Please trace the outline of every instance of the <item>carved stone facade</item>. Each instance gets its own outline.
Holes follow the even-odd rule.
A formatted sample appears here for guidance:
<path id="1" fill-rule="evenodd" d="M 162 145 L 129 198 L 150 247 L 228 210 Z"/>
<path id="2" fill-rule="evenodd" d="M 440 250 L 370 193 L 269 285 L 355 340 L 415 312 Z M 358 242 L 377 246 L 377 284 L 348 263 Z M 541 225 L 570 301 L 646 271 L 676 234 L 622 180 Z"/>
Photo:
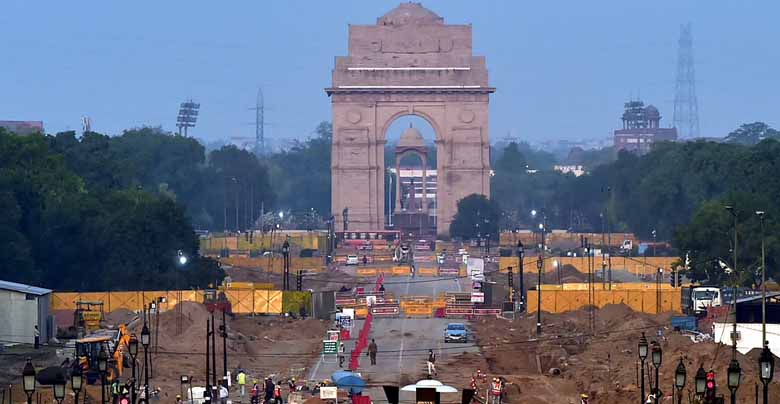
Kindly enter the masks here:
<path id="1" fill-rule="evenodd" d="M 472 193 L 489 196 L 490 167 L 488 126 L 489 118 L 488 103 L 490 94 L 496 90 L 488 85 L 488 74 L 484 57 L 472 55 L 472 33 L 470 25 L 446 25 L 441 17 L 415 3 L 404 3 L 377 20 L 377 25 L 349 25 L 349 55 L 336 58 L 331 87 L 325 90 L 332 97 L 333 113 L 332 182 L 332 212 L 339 212 L 348 207 L 349 230 L 379 230 L 385 227 L 384 203 L 385 177 L 384 151 L 387 131 L 394 120 L 404 115 L 415 115 L 424 119 L 433 127 L 436 134 L 438 187 L 437 192 L 437 234 L 447 234 L 459 200 Z M 343 230 L 342 217 L 336 216 L 338 230 Z"/>

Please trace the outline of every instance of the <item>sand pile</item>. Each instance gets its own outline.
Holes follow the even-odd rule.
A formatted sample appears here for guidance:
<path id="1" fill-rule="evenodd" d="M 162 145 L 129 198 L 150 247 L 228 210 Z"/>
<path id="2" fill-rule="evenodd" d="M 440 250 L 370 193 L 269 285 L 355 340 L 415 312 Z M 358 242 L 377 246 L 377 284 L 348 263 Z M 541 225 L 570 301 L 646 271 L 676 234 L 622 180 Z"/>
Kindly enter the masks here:
<path id="1" fill-rule="evenodd" d="M 721 392 L 726 391 L 726 368 L 731 357 L 731 348 L 711 343 L 695 343 L 688 337 L 674 332 L 669 325 L 671 314 L 655 315 L 633 312 L 627 305 L 608 305 L 596 312 L 596 334 L 590 334 L 588 310 L 581 310 L 559 314 L 542 313 L 543 335 L 537 340 L 535 334 L 536 314 L 514 321 L 499 319 L 484 319 L 471 322 L 491 376 L 504 376 L 516 385 L 520 395 L 513 397 L 531 403 L 552 403 L 569 402 L 582 392 L 589 392 L 593 403 L 611 403 L 635 400 L 639 396 L 637 342 L 643 330 L 649 341 L 660 340 L 663 351 L 663 362 L 660 370 L 662 386 L 667 386 L 664 390 L 669 394 L 676 366 L 682 357 L 688 372 L 689 388 L 693 387 L 693 376 L 700 365 L 715 369 Z M 741 390 L 738 397 L 745 402 L 753 402 L 753 386 L 757 381 L 757 359 L 737 354 L 744 372 Z M 769 393 L 780 403 L 780 390 Z M 656 335 L 660 328 L 662 336 Z"/>
<path id="2" fill-rule="evenodd" d="M 121 308 L 123 309 L 118 309 L 105 314 L 104 317 L 105 324 L 110 327 L 117 327 L 122 324 L 128 325 L 133 319 L 139 316 L 139 315 L 132 311 L 127 309 Z"/>

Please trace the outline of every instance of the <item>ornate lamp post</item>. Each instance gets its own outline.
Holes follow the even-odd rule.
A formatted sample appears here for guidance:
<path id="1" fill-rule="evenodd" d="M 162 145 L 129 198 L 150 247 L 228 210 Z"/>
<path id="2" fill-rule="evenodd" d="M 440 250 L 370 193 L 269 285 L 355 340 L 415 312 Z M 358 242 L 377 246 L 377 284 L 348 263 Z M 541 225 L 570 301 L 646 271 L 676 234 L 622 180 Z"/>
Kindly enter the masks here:
<path id="1" fill-rule="evenodd" d="M 703 397 L 706 390 L 706 372 L 701 364 L 695 376 L 695 388 L 696 396 L 699 398 Z"/>
<path id="2" fill-rule="evenodd" d="M 105 396 L 105 377 L 107 369 L 108 355 L 105 349 L 105 345 L 102 345 L 100 351 L 98 355 L 98 368 L 100 376 L 101 382 L 101 403 L 106 403 Z"/>
<path id="3" fill-rule="evenodd" d="M 132 363 L 132 374 L 131 383 L 130 398 L 131 404 L 135 404 L 136 384 L 136 360 L 138 353 L 138 348 L 139 342 L 136 335 L 132 334 L 129 341 L 128 346 L 128 352 L 131 357 Z"/>
<path id="4" fill-rule="evenodd" d="M 638 352 L 641 363 L 641 390 L 640 403 L 644 403 L 645 397 L 645 361 L 648 355 L 648 342 L 643 331 L 638 344 Z"/>
<path id="5" fill-rule="evenodd" d="M 74 402 L 78 404 L 78 400 L 79 394 L 83 384 L 83 375 L 82 371 L 81 366 L 76 366 L 71 372 L 71 387 L 74 393 L 75 397 Z"/>
<path id="6" fill-rule="evenodd" d="M 27 396 L 27 403 L 32 404 L 32 394 L 34 393 L 36 386 L 36 372 L 34 367 L 31 362 L 31 358 L 28 358 L 22 372 L 23 382 L 23 388 Z"/>
<path id="7" fill-rule="evenodd" d="M 290 287 L 289 282 L 289 243 L 286 239 L 282 245 L 283 263 L 284 278 L 283 281 L 283 290 L 287 291 Z"/>
<path id="8" fill-rule="evenodd" d="M 768 346 L 766 342 L 759 358 L 760 378 L 763 385 L 763 404 L 769 404 L 768 397 L 768 384 L 772 381 L 774 370 L 774 358 Z"/>
<path id="9" fill-rule="evenodd" d="M 658 404 L 659 402 L 659 394 L 660 389 L 659 378 L 659 369 L 662 363 L 662 350 L 659 344 L 654 340 L 652 344 L 651 357 L 652 363 L 655 369 L 655 384 L 654 389 L 655 403 Z"/>
<path id="10" fill-rule="evenodd" d="M 519 271 L 520 293 L 520 306 L 523 311 L 525 310 L 525 298 L 524 275 L 524 247 L 521 241 L 519 239 L 517 245 L 518 263 Z"/>
<path id="11" fill-rule="evenodd" d="M 736 404 L 736 392 L 739 387 L 742 373 L 739 363 L 736 359 L 732 359 L 727 370 L 727 384 L 731 394 L 731 404 Z"/>
<path id="12" fill-rule="evenodd" d="M 541 335 L 542 330 L 541 313 L 541 294 L 542 274 L 543 260 L 541 254 L 537 261 L 538 276 L 537 291 L 537 316 L 536 333 L 537 337 Z"/>
<path id="13" fill-rule="evenodd" d="M 679 362 L 675 371 L 675 386 L 677 390 L 678 399 L 677 402 L 678 404 L 682 404 L 682 391 L 686 383 L 686 379 L 687 375 L 686 369 L 684 365 L 682 357 L 681 357 Z"/>
<path id="14" fill-rule="evenodd" d="M 61 404 L 65 396 L 66 384 L 66 380 L 64 375 L 60 374 L 55 380 L 53 385 L 53 391 L 54 397 L 57 403 Z"/>
<path id="15" fill-rule="evenodd" d="M 150 334 L 148 326 L 144 323 L 141 334 L 141 343 L 144 349 L 144 398 L 145 402 L 148 402 L 148 385 L 149 373 L 148 371 L 149 367 L 148 360 L 149 362 L 148 348 L 150 344 Z"/>

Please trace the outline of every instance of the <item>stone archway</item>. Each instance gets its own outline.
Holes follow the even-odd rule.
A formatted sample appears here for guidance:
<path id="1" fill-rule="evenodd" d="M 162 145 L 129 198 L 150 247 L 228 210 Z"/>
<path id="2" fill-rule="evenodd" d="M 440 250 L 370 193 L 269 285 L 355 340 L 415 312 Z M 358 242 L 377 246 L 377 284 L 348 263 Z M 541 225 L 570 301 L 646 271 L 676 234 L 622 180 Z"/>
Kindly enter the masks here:
<path id="1" fill-rule="evenodd" d="M 489 196 L 489 94 L 496 90 L 488 85 L 488 75 L 484 57 L 471 55 L 472 34 L 470 25 L 448 25 L 436 14 L 415 3 L 404 3 L 378 19 L 377 25 L 349 25 L 349 55 L 336 58 L 332 87 L 325 89 L 332 99 L 333 113 L 332 183 L 332 212 L 340 212 L 348 208 L 350 230 L 376 230 L 384 228 L 384 150 L 388 128 L 396 118 L 406 115 L 416 115 L 428 121 L 436 133 L 438 186 L 436 194 L 437 204 L 437 234 L 447 234 L 459 200 L 472 193 Z M 343 230 L 342 218 L 336 214 L 337 230 Z"/>

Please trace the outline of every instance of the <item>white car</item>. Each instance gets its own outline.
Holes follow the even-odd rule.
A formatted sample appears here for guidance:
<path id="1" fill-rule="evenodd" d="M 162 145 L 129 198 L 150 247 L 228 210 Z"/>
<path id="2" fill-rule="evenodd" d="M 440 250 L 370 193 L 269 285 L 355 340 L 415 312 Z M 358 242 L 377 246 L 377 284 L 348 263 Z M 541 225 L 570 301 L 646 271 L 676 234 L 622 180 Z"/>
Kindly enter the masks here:
<path id="1" fill-rule="evenodd" d="M 357 255 L 349 255 L 347 256 L 346 265 L 357 265 L 359 264 L 359 260 Z"/>

